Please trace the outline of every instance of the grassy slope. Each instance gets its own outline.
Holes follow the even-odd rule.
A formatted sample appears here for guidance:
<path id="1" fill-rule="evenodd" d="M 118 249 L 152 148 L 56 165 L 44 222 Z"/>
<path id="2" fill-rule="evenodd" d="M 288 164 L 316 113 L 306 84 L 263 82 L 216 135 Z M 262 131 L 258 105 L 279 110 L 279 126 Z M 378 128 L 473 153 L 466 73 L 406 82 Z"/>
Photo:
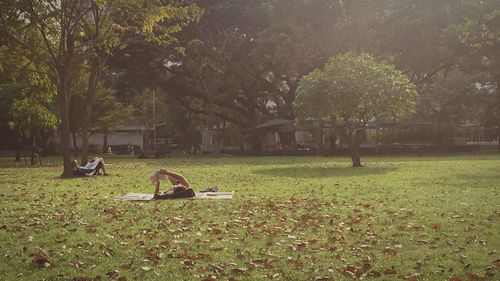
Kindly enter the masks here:
<path id="1" fill-rule="evenodd" d="M 455 276 L 467 280 L 479 277 L 493 280 L 500 277 L 500 172 L 500 156 L 496 155 L 412 158 L 408 157 L 365 158 L 366 168 L 351 169 L 347 158 L 285 157 L 180 157 L 151 160 L 116 158 L 108 159 L 111 176 L 58 180 L 59 167 L 31 168 L 8 168 L 13 164 L 4 159 L 0 161 L 0 239 L 0 280 L 65 280 L 77 277 L 125 277 L 129 280 L 202 280 L 210 275 L 221 280 L 257 280 L 273 278 L 280 280 L 309 280 L 322 276 L 345 280 L 349 276 L 399 280 L 414 277 L 418 280 L 446 280 Z M 113 200 L 114 196 L 132 192 L 151 192 L 153 188 L 146 177 L 160 166 L 184 174 L 197 189 L 218 184 L 222 191 L 236 190 L 236 198 L 231 201 L 166 201 L 147 203 L 127 203 Z M 33 266 L 34 255 L 41 251 L 50 264 L 48 268 Z"/>

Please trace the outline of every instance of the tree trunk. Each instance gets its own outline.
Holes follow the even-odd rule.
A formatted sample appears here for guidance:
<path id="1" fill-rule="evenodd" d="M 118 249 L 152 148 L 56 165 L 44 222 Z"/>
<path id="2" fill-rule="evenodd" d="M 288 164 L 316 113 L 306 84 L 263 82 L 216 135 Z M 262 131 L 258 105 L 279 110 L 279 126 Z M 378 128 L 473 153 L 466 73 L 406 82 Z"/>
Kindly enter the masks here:
<path id="1" fill-rule="evenodd" d="M 21 151 L 22 145 L 20 141 L 18 139 L 16 143 L 15 160 L 16 162 L 20 162 L 21 160 Z"/>
<path id="2" fill-rule="evenodd" d="M 151 155 L 152 145 L 150 141 L 151 141 L 151 135 L 152 135 L 151 131 L 152 131 L 148 123 L 147 125 L 147 132 L 144 136 L 144 144 L 143 153 L 146 158 L 150 158 Z"/>
<path id="3" fill-rule="evenodd" d="M 37 148 L 35 140 L 35 139 L 34 135 L 32 138 L 31 155 L 31 165 L 36 165 L 37 159 Z"/>
<path id="4" fill-rule="evenodd" d="M 496 87 L 496 121 L 497 133 L 498 147 L 498 151 L 500 151 L 500 72 L 499 72 L 495 75 Z"/>
<path id="5" fill-rule="evenodd" d="M 71 160 L 70 141 L 70 126 L 69 103 L 71 84 L 71 65 L 70 61 L 73 49 L 72 37 L 70 35 L 69 37 L 67 45 L 68 50 L 65 56 L 68 63 L 60 65 L 57 71 L 56 79 L 57 91 L 57 98 L 59 110 L 59 114 L 60 122 L 59 126 L 60 146 L 63 158 L 64 167 L 61 176 L 63 178 L 68 178 L 73 176 L 73 172 Z"/>
<path id="6" fill-rule="evenodd" d="M 323 148 L 322 150 L 323 144 L 323 129 L 324 125 L 323 121 L 320 120 L 318 125 L 317 132 L 317 146 L 316 155 L 320 156 L 321 155 L 323 154 Z"/>
<path id="7" fill-rule="evenodd" d="M 222 128 L 217 136 L 217 144 L 216 153 L 219 154 L 220 154 L 223 149 L 224 145 L 224 135 L 225 137 L 224 131 Z"/>
<path id="8" fill-rule="evenodd" d="M 261 151 L 262 149 L 262 145 L 261 140 L 259 134 L 260 133 L 256 130 L 252 130 L 251 132 L 250 130 L 250 141 L 251 139 L 252 149 L 255 151 Z"/>
<path id="9" fill-rule="evenodd" d="M 63 155 L 64 169 L 61 177 L 65 178 L 72 177 L 71 153 L 70 152 L 70 139 L 69 116 L 69 100 L 68 95 L 64 89 L 60 89 L 60 91 L 58 94 L 59 102 L 59 106 L 60 116 L 61 122 L 59 126 L 60 142 L 61 142 L 60 147 Z"/>
<path id="10" fill-rule="evenodd" d="M 217 154 L 220 154 L 223 149 L 225 144 L 224 142 L 225 134 L 226 122 L 227 121 L 223 120 L 219 130 L 219 132 L 217 135 Z"/>
<path id="11" fill-rule="evenodd" d="M 93 102 L 97 91 L 97 87 L 99 78 L 99 61 L 97 58 L 92 64 L 88 84 L 87 93 L 85 102 L 82 131 L 81 159 L 82 166 L 88 162 L 89 150 L 89 136 L 91 124 L 92 110 Z"/>
<path id="12" fill-rule="evenodd" d="M 246 137 L 244 138 L 247 143 L 249 142 L 251 152 L 257 151 L 261 151 L 262 149 L 262 145 L 260 137 L 259 132 L 258 130 L 254 129 L 257 125 L 258 123 L 258 119 L 257 115 L 255 111 L 249 111 L 246 117 L 248 121 L 248 125 L 245 126 L 246 132 Z"/>
<path id="13" fill-rule="evenodd" d="M 330 137 L 330 150 L 331 154 L 335 154 L 336 152 L 336 143 L 337 139 L 336 130 L 335 130 Z"/>
<path id="14" fill-rule="evenodd" d="M 295 120 L 295 116 L 294 103 L 296 97 L 296 93 L 298 86 L 297 79 L 294 83 L 290 84 L 291 83 L 287 83 L 290 88 L 284 99 L 284 103 L 283 108 L 281 114 L 285 119 L 291 120 Z"/>
<path id="15" fill-rule="evenodd" d="M 363 167 L 360 160 L 359 147 L 359 137 L 357 131 L 357 129 L 349 129 L 349 142 L 350 154 L 352 162 L 352 167 Z"/>
<path id="16" fill-rule="evenodd" d="M 33 167 L 36 163 L 36 159 L 35 150 L 33 146 L 31 147 L 30 156 L 30 162 Z"/>
<path id="17" fill-rule="evenodd" d="M 86 126 L 85 123 L 82 127 L 81 142 L 81 153 L 80 158 L 81 156 L 80 162 L 81 160 L 81 165 L 85 165 L 88 161 L 89 152 L 88 137 L 88 126 Z"/>
<path id="18" fill-rule="evenodd" d="M 78 158 L 78 149 L 76 139 L 76 134 L 73 130 L 72 134 L 73 138 L 74 154 L 75 159 L 77 156 Z"/>
<path id="19" fill-rule="evenodd" d="M 21 151 L 19 147 L 16 147 L 15 156 L 15 162 L 20 162 L 21 160 Z"/>
<path id="20" fill-rule="evenodd" d="M 103 153 L 107 153 L 108 141 L 108 131 L 106 126 L 103 130 L 103 147 L 102 151 Z"/>
<path id="21" fill-rule="evenodd" d="M 27 163 L 27 155 L 26 148 L 27 147 L 23 146 L 24 161 L 26 167 Z"/>

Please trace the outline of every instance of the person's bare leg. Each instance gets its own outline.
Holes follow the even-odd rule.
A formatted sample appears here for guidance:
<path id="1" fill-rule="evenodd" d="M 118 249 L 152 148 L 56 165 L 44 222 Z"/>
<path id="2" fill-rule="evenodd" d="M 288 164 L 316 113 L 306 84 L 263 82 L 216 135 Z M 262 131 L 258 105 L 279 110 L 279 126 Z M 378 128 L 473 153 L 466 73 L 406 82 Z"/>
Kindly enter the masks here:
<path id="1" fill-rule="evenodd" d="M 103 175 L 107 175 L 106 174 L 105 164 L 103 158 L 99 158 L 99 160 L 101 164 L 101 168 L 103 172 Z"/>
<path id="2" fill-rule="evenodd" d="M 97 161 L 97 166 L 95 168 L 96 173 L 98 174 L 100 173 L 100 169 L 101 171 L 102 169 L 103 175 L 106 175 L 106 171 L 105 164 L 103 158 L 96 157 L 93 161 Z"/>

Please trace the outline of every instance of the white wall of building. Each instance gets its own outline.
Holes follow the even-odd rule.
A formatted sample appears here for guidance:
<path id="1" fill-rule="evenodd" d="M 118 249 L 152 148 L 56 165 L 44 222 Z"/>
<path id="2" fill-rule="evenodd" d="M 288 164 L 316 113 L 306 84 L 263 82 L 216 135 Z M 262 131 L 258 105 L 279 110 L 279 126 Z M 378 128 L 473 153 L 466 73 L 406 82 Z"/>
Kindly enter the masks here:
<path id="1" fill-rule="evenodd" d="M 143 149 L 143 135 L 140 133 L 121 133 L 119 134 L 107 134 L 107 142 L 108 146 L 119 145 L 126 145 L 128 144 L 140 146 Z M 89 145 L 95 145 L 99 147 L 102 147 L 104 143 L 104 134 L 96 134 L 89 137 Z M 78 147 L 81 147 L 81 137 L 76 136 L 76 142 Z M 72 135 L 70 142 L 72 148 L 73 146 L 73 137 Z"/>
<path id="2" fill-rule="evenodd" d="M 214 130 L 203 130 L 202 133 L 202 143 L 200 148 L 202 153 L 212 152 L 216 152 L 217 150 L 216 139 L 218 131 Z"/>

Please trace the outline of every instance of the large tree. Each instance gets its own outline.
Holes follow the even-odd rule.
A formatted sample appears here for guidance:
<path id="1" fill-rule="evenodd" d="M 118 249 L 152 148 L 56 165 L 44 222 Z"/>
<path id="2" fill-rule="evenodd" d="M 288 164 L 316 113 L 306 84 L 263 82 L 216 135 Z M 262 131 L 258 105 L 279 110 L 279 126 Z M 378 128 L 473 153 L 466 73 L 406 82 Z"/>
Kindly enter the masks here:
<path id="1" fill-rule="evenodd" d="M 233 126 L 248 132 L 265 120 L 276 118 L 295 119 L 293 104 L 299 79 L 326 61 L 323 46 L 328 44 L 319 40 L 324 32 L 315 29 L 325 24 L 332 24 L 335 20 L 335 13 L 328 1 L 307 2 L 301 1 L 261 0 L 250 3 L 246 1 L 200 1 L 199 5 L 205 10 L 199 24 L 188 27 L 181 34 L 180 39 L 185 49 L 185 56 L 175 56 L 178 62 L 163 70 L 159 69 L 158 73 L 169 73 L 160 78 L 160 85 L 171 98 L 181 104 L 187 110 L 205 116 L 205 124 L 211 127 Z M 255 148 L 259 147 L 259 139 L 256 131 L 248 135 Z M 321 16 L 317 20 L 311 16 L 317 12 L 321 12 Z"/>
<path id="2" fill-rule="evenodd" d="M 84 117 L 84 128 L 88 131 L 93 102 L 100 76 L 110 51 L 119 42 L 116 33 L 126 33 L 129 38 L 137 38 L 137 34 L 159 43 L 169 43 L 172 39 L 170 35 L 180 29 L 181 24 L 173 21 L 179 17 L 188 18 L 189 22 L 197 18 L 190 13 L 192 6 L 186 7 L 182 6 L 184 1 L 170 1 L 166 3 L 162 1 L 88 1 L 71 0 L 50 1 L 19 0 L 2 2 L 1 27 L 2 34 L 8 39 L 4 41 L 11 48 L 21 48 L 27 52 L 30 60 L 36 62 L 49 78 L 57 92 L 56 98 L 58 106 L 60 146 L 63 155 L 64 165 L 63 177 L 72 176 L 72 171 L 69 146 L 70 139 L 69 116 L 69 102 L 73 87 L 82 71 L 90 72 L 87 91 L 86 106 Z M 85 62 L 89 63 L 87 68 L 82 68 Z M 113 19 L 119 19 L 117 24 Z"/>
<path id="3" fill-rule="evenodd" d="M 88 137 L 99 132 L 106 132 L 108 128 L 123 124 L 123 120 L 129 120 L 133 112 L 132 106 L 126 106 L 117 99 L 116 92 L 114 89 L 105 88 L 100 85 L 96 90 L 95 96 L 93 99 L 91 120 L 90 118 L 86 133 Z M 84 124 L 82 118 L 85 113 L 87 94 L 87 90 L 86 88 L 82 90 L 76 90 L 75 94 L 71 96 L 70 103 L 71 108 L 70 117 L 70 122 L 71 132 L 73 135 L 75 156 L 77 153 L 76 136 L 82 136 L 83 128 Z M 107 148 L 107 137 L 106 133 L 102 144 L 103 148 Z"/>
<path id="4" fill-rule="evenodd" d="M 420 90 L 444 76 L 466 58 L 488 57 L 486 65 L 492 69 L 493 56 L 484 54 L 497 50 L 489 39 L 495 30 L 496 8 L 494 0 L 485 1 L 379 0 L 333 1 L 329 0 L 307 1 L 299 0 L 211 1 L 193 1 L 205 10 L 199 23 L 183 29 L 179 36 L 178 53 L 172 48 L 162 48 L 149 44 L 137 44 L 122 53 L 132 55 L 123 61 L 129 75 L 128 83 L 142 83 L 152 81 L 169 95 L 169 101 L 176 101 L 188 111 L 204 116 L 204 124 L 230 124 L 241 129 L 250 129 L 264 120 L 274 118 L 295 118 L 293 103 L 296 98 L 298 82 L 304 75 L 323 65 L 329 57 L 350 51 L 371 53 L 390 62 L 408 76 Z M 483 38 L 481 48 L 476 47 L 477 35 L 490 34 Z M 485 23 L 489 33 L 476 32 L 481 23 Z"/>
<path id="5" fill-rule="evenodd" d="M 463 58 L 460 64 L 461 68 L 468 72 L 475 72 L 479 71 L 488 75 L 488 78 L 476 82 L 483 87 L 488 89 L 495 93 L 496 98 L 494 102 L 484 104 L 485 107 L 491 106 L 489 111 L 492 113 L 493 124 L 497 129 L 498 148 L 500 151 L 500 33 L 499 29 L 500 23 L 500 3 L 495 0 L 490 0 L 478 1 L 468 0 L 463 3 L 466 12 L 465 12 L 457 23 L 453 25 L 450 29 L 458 34 L 460 42 L 468 52 L 467 56 Z"/>
<path id="6" fill-rule="evenodd" d="M 60 145 L 63 156 L 64 164 L 63 177 L 68 177 L 72 175 L 72 170 L 69 147 L 70 143 L 69 130 L 69 99 L 74 82 L 77 76 L 82 59 L 83 46 L 81 45 L 80 26 L 82 18 L 86 16 L 89 10 L 88 2 L 72 0 L 46 1 L 21 0 L 23 1 L 8 1 L 2 4 L 2 32 L 7 38 L 9 46 L 21 48 L 27 52 L 27 57 L 41 67 L 39 70 L 47 75 L 56 90 L 56 99 L 58 106 Z"/>
<path id="7" fill-rule="evenodd" d="M 326 79 L 325 74 L 322 70 L 316 69 L 302 79 L 299 84 L 298 94 L 295 100 L 295 110 L 300 123 L 305 123 L 308 121 L 316 121 L 318 125 L 316 136 L 317 140 L 317 153 L 318 155 L 322 153 L 323 139 L 323 130 L 324 124 L 335 120 L 335 117 L 333 113 L 335 111 L 333 102 L 326 102 L 331 100 L 328 85 L 328 79 Z"/>
<path id="8" fill-rule="evenodd" d="M 57 126 L 57 120 L 54 115 L 54 108 L 52 104 L 54 97 L 54 89 L 44 72 L 40 71 L 40 66 L 29 59 L 29 52 L 21 48 L 0 48 L 0 55 L 2 59 L 0 62 L 0 95 L 2 98 L 0 102 L 1 113 L 0 114 L 0 143 L 6 149 L 16 149 L 16 161 L 20 161 L 20 153 L 23 145 L 33 144 L 36 137 L 38 143 L 53 132 L 54 126 Z M 3 40 L 8 39 L 4 37 Z"/>
<path id="9" fill-rule="evenodd" d="M 91 131 L 92 113 L 98 88 L 111 56 L 114 51 L 125 48 L 129 43 L 141 40 L 152 42 L 161 48 L 175 42 L 174 34 L 181 30 L 182 25 L 196 21 L 200 10 L 194 5 L 187 5 L 182 1 L 143 1 L 91 0 L 89 4 L 89 11 L 82 21 L 82 28 L 83 40 L 88 47 L 86 70 L 88 74 L 87 88 L 85 93 L 82 129 L 82 141 L 81 162 L 86 163 L 88 159 L 88 138 Z"/>
<path id="10" fill-rule="evenodd" d="M 416 93 L 415 86 L 409 78 L 391 64 L 363 53 L 359 55 L 351 52 L 332 57 L 322 70 L 316 70 L 302 79 L 299 86 L 298 106 L 299 112 L 307 115 L 302 118 L 323 118 L 328 117 L 346 126 L 349 138 L 349 144 L 353 167 L 361 167 L 359 152 L 360 133 L 366 126 L 369 120 L 375 117 L 382 117 L 397 120 L 407 116 L 414 111 Z M 314 113 L 308 100 L 317 104 L 322 100 L 326 104 L 318 108 L 319 112 Z"/>
<path id="11" fill-rule="evenodd" d="M 26 144 L 35 145 L 43 137 L 53 132 L 57 125 L 57 120 L 51 106 L 54 93 L 42 86 L 33 84 L 29 82 L 13 82 L 11 83 L 0 84 L 0 94 L 2 98 L 0 102 L 0 107 L 7 110 L 1 112 L 0 116 L 0 120 L 6 127 L 1 128 L 4 134 L 15 142 L 16 155 L 16 161 L 20 161 L 20 152 L 22 143 Z"/>
<path id="12" fill-rule="evenodd" d="M 491 77 L 487 73 L 473 69 L 463 70 L 458 67 L 453 67 L 446 72 L 442 72 L 437 75 L 419 91 L 419 98 L 417 102 L 417 118 L 436 123 L 443 127 L 451 129 L 450 133 L 468 121 L 478 126 L 492 126 L 494 118 L 493 114 L 495 105 L 494 89 L 491 84 Z"/>

